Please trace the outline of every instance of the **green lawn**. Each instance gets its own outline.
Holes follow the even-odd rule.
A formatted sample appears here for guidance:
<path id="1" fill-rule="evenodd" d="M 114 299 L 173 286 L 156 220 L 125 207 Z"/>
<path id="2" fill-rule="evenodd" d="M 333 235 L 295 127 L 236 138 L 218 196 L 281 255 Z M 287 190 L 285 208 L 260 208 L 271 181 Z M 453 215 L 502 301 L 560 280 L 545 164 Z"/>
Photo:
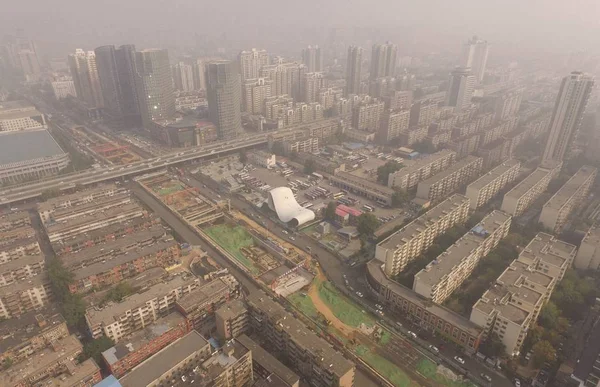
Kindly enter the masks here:
<path id="1" fill-rule="evenodd" d="M 327 281 L 324 281 L 318 285 L 319 296 L 323 302 L 327 305 L 337 318 L 347 325 L 357 328 L 362 323 L 369 327 L 375 325 L 375 320 L 366 313 L 363 313 L 362 309 L 339 292 L 332 284 Z"/>
<path id="2" fill-rule="evenodd" d="M 204 232 L 212 239 L 231 254 L 245 267 L 253 274 L 257 275 L 260 274 L 260 269 L 254 265 L 252 261 L 244 256 L 241 252 L 240 249 L 244 247 L 252 246 L 254 242 L 251 236 L 243 227 L 239 226 L 232 227 L 228 225 L 222 224 L 204 229 Z"/>
<path id="3" fill-rule="evenodd" d="M 391 339 L 391 334 L 389 331 L 385 330 L 383 330 L 383 332 L 379 341 L 379 344 L 382 345 L 387 345 Z"/>
<path id="4" fill-rule="evenodd" d="M 305 315 L 315 320 L 318 320 L 319 314 L 310 297 L 297 292 L 288 297 L 288 300 L 295 306 Z"/>
<path id="5" fill-rule="evenodd" d="M 469 381 L 454 381 L 442 375 L 437 373 L 437 365 L 433 362 L 427 359 L 422 359 L 417 366 L 417 371 L 428 379 L 432 380 L 441 385 L 451 387 L 476 387 L 473 383 Z"/>
<path id="6" fill-rule="evenodd" d="M 355 348 L 355 352 L 359 357 L 373 368 L 392 384 L 398 387 L 409 387 L 414 384 L 411 379 L 394 364 L 381 356 L 373 353 L 366 347 L 360 345 Z"/>

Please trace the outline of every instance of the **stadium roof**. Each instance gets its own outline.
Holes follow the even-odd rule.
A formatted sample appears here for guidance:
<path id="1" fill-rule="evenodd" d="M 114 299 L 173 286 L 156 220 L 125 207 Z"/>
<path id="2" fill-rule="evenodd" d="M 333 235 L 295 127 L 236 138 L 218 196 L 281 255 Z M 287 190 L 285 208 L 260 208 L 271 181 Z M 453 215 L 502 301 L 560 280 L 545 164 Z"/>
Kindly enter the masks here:
<path id="1" fill-rule="evenodd" d="M 65 153 L 47 130 L 31 130 L 29 131 L 20 131 L 0 134 L 0 165 L 8 164 L 49 157 L 59 156 Z"/>

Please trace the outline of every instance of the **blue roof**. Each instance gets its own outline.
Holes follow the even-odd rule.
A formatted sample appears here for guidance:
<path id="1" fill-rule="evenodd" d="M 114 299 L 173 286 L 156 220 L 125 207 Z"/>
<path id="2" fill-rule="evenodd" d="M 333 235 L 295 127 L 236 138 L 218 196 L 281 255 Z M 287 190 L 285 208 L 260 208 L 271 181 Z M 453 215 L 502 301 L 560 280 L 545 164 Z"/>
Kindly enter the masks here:
<path id="1" fill-rule="evenodd" d="M 122 386 L 118 380 L 112 375 L 109 376 L 98 383 L 93 386 L 95 387 L 122 387 Z"/>
<path id="2" fill-rule="evenodd" d="M 365 145 L 361 143 L 357 143 L 345 142 L 344 141 L 343 146 L 349 149 L 354 149 L 352 150 L 359 149 L 360 149 L 364 147 Z"/>

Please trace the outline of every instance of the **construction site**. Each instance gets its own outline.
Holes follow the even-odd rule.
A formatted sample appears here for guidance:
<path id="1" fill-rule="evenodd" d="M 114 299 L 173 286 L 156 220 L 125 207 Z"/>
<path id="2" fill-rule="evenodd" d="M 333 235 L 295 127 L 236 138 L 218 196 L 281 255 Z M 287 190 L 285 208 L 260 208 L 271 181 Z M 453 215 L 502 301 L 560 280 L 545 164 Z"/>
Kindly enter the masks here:
<path id="1" fill-rule="evenodd" d="M 79 144 L 84 144 L 87 149 L 98 159 L 110 164 L 121 165 L 125 165 L 142 160 L 142 157 L 130 149 L 129 145 L 119 143 L 103 135 L 87 129 L 82 126 L 74 126 L 70 131 L 73 136 Z"/>

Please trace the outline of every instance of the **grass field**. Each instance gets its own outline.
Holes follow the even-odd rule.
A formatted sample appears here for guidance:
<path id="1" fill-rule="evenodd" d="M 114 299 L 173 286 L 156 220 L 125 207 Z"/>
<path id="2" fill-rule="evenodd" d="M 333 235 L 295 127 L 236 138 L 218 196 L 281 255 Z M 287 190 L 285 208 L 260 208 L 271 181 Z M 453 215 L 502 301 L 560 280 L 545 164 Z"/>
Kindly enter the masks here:
<path id="1" fill-rule="evenodd" d="M 378 355 L 373 353 L 365 346 L 360 345 L 355 348 L 355 353 L 364 361 L 372 367 L 391 383 L 397 387 L 409 387 L 414 385 L 411 379 L 394 364 L 386 359 Z"/>
<path id="2" fill-rule="evenodd" d="M 319 314 L 315 306 L 310 297 L 305 294 L 306 293 L 302 294 L 297 292 L 288 297 L 288 300 L 295 306 L 305 315 L 315 320 L 319 319 Z"/>
<path id="3" fill-rule="evenodd" d="M 477 387 L 469 381 L 455 381 L 448 378 L 442 375 L 437 373 L 437 365 L 431 361 L 427 359 L 422 359 L 417 366 L 417 371 L 427 378 L 434 381 L 439 384 L 444 386 L 453 387 Z"/>
<path id="4" fill-rule="evenodd" d="M 362 309 L 342 295 L 332 284 L 327 281 L 325 281 L 318 284 L 319 296 L 327 305 L 334 315 L 347 325 L 355 328 L 359 327 L 362 323 L 369 327 L 375 325 L 375 320 L 365 313 L 363 313 Z"/>
<path id="5" fill-rule="evenodd" d="M 253 274 L 257 275 L 260 274 L 259 268 L 255 266 L 251 260 L 247 258 L 241 253 L 240 249 L 248 246 L 252 246 L 254 242 L 251 236 L 243 227 L 239 226 L 231 227 L 232 226 L 221 224 L 223 225 L 217 225 L 204 229 L 204 232 L 212 239 L 232 255 L 245 267 Z"/>
<path id="6" fill-rule="evenodd" d="M 163 196 L 168 195 L 175 192 L 181 191 L 185 188 L 180 184 L 173 184 L 158 190 L 158 195 Z"/>

